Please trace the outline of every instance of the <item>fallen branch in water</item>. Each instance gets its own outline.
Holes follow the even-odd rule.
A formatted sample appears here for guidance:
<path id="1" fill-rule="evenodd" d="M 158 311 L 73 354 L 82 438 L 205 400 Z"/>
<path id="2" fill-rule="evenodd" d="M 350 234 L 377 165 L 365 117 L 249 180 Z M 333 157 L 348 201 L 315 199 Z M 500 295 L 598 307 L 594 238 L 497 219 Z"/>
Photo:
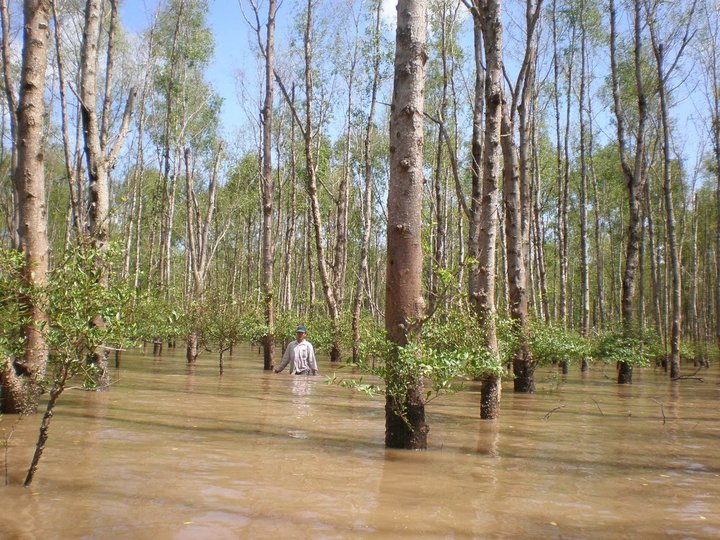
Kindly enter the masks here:
<path id="1" fill-rule="evenodd" d="M 549 419 L 550 415 L 554 412 L 563 408 L 567 405 L 564 404 L 562 405 L 560 405 L 549 411 L 543 418 L 543 420 L 545 420 Z"/>
<path id="2" fill-rule="evenodd" d="M 698 368 L 693 374 L 684 376 L 679 376 L 672 379 L 671 378 L 672 381 L 683 380 L 697 380 L 704 383 L 704 379 L 702 377 L 698 377 L 694 376 L 703 368 Z"/>
<path id="3" fill-rule="evenodd" d="M 604 416 L 604 414 L 598 403 L 595 399 L 591 398 L 593 402 L 594 402 L 602 416 Z"/>
<path id="4" fill-rule="evenodd" d="M 666 417 L 664 411 L 664 407 L 663 403 L 654 398 L 653 399 L 654 401 L 660 405 L 661 415 L 662 413 L 663 424 L 666 424 Z"/>

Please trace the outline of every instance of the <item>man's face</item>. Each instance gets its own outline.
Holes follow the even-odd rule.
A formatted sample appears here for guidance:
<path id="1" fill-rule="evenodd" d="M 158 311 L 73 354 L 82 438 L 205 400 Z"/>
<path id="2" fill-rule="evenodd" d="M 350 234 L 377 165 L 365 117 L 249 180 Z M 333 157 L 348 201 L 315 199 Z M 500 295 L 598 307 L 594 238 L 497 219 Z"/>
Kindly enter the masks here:
<path id="1" fill-rule="evenodd" d="M 301 332 L 297 332 L 296 335 L 297 341 L 300 342 L 304 340 L 305 338 L 305 333 Z"/>

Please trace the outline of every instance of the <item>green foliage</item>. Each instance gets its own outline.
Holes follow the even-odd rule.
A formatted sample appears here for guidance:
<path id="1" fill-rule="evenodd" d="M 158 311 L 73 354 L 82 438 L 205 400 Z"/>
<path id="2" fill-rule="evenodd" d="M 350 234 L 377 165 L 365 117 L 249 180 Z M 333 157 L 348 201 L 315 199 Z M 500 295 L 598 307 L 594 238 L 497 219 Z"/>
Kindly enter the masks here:
<path id="1" fill-rule="evenodd" d="M 384 392 L 393 397 L 395 402 L 402 408 L 407 392 L 421 380 L 426 392 L 424 398 L 426 403 L 444 393 L 454 392 L 461 387 L 463 379 L 472 379 L 490 374 L 502 375 L 502 356 L 494 354 L 484 346 L 484 331 L 470 311 L 465 306 L 436 312 L 433 317 L 422 324 L 420 330 L 406 346 L 398 346 L 388 340 L 383 330 L 379 327 L 367 325 L 363 328 L 360 363 L 351 365 L 364 375 L 358 379 L 347 379 L 339 381 L 340 386 L 350 387 L 371 395 L 383 392 L 379 385 L 365 381 L 365 374 L 385 380 Z M 334 375 L 328 382 L 338 382 Z M 404 411 L 399 409 L 398 414 L 403 417 Z"/>
<path id="2" fill-rule="evenodd" d="M 641 333 L 635 331 L 630 333 L 618 332 L 607 332 L 598 336 L 595 341 L 593 349 L 593 357 L 609 363 L 622 362 L 633 366 L 644 367 L 650 365 L 652 361 L 657 360 L 663 357 L 662 341 L 655 333 L 648 331 Z"/>
<path id="3" fill-rule="evenodd" d="M 238 334 L 241 340 L 253 343 L 261 343 L 263 338 L 267 333 L 267 326 L 265 323 L 263 315 L 257 310 L 245 310 L 238 315 L 239 330 Z"/>
<path id="4" fill-rule="evenodd" d="M 162 296 L 148 292 L 139 297 L 132 315 L 135 326 L 135 340 L 152 341 L 156 340 L 167 341 L 187 334 L 188 323 L 186 314 L 173 303 Z"/>
<path id="5" fill-rule="evenodd" d="M 227 350 L 235 343 L 241 341 L 243 333 L 246 327 L 238 306 L 221 298 L 219 294 L 208 294 L 198 306 L 199 319 L 201 323 L 199 327 L 199 339 L 205 348 L 222 352 Z"/>
<path id="6" fill-rule="evenodd" d="M 18 356 L 22 354 L 23 343 L 22 328 L 29 322 L 26 304 L 21 301 L 21 294 L 26 290 L 22 273 L 24 262 L 22 254 L 16 251 L 0 249 L 0 356 Z"/>
<path id="7" fill-rule="evenodd" d="M 531 339 L 530 343 L 533 357 L 539 365 L 546 365 L 564 361 L 569 363 L 581 361 L 589 356 L 591 351 L 590 343 L 578 333 L 572 330 L 566 330 L 559 326 L 546 324 L 535 320 L 531 325 Z"/>
<path id="8" fill-rule="evenodd" d="M 48 286 L 32 292 L 34 300 L 42 306 L 49 319 L 45 334 L 49 351 L 48 374 L 51 379 L 57 380 L 82 374 L 85 386 L 93 386 L 96 379 L 95 367 L 86 361 L 101 346 L 123 346 L 129 343 L 134 331 L 133 324 L 129 316 L 135 292 L 123 283 L 111 281 L 106 287 L 103 283 L 102 273 L 106 269 L 112 255 L 85 248 L 76 247 L 68 251 L 49 274 Z"/>

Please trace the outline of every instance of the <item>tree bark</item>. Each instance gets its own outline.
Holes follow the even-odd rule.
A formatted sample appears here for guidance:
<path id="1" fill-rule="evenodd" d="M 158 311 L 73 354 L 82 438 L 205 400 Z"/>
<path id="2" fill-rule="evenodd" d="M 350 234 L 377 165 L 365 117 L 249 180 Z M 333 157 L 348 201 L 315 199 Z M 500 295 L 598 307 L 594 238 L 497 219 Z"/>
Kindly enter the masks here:
<path id="1" fill-rule="evenodd" d="M 681 274 L 681 266 L 676 237 L 676 224 L 672 191 L 670 133 L 671 127 L 669 117 L 668 90 L 667 81 L 673 70 L 689 39 L 689 24 L 679 48 L 678 54 L 671 66 L 666 70 L 664 62 L 666 48 L 664 43 L 660 43 L 656 28 L 655 19 L 657 4 L 653 3 L 648 15 L 648 23 L 658 76 L 658 92 L 660 103 L 661 126 L 662 132 L 663 186 L 666 218 L 667 236 L 672 274 L 672 324 L 670 342 L 671 355 L 670 360 L 670 376 L 672 380 L 677 380 L 680 376 L 681 304 L 681 293 L 682 289 Z M 692 20 L 696 2 L 692 3 L 687 20 Z"/>
<path id="2" fill-rule="evenodd" d="M 375 20 L 372 38 L 373 47 L 372 58 L 373 71 L 370 101 L 370 105 L 365 132 L 364 145 L 364 174 L 365 188 L 362 206 L 363 234 L 358 272 L 353 300 L 352 323 L 352 354 L 353 362 L 359 362 L 360 322 L 365 281 L 368 269 L 368 256 L 372 231 L 373 200 L 372 157 L 372 141 L 375 130 L 375 113 L 380 76 L 380 29 L 382 9 L 382 2 L 377 0 L 375 8 Z"/>
<path id="3" fill-rule="evenodd" d="M 634 0 L 634 58 L 635 84 L 637 95 L 637 117 L 638 123 L 634 148 L 635 156 L 632 169 L 629 163 L 624 120 L 624 113 L 620 97 L 620 84 L 616 48 L 617 34 L 615 4 L 614 0 L 610 0 L 609 8 L 610 16 L 610 53 L 613 101 L 616 122 L 618 146 L 628 198 L 629 213 L 625 265 L 622 280 L 621 314 L 624 332 L 630 335 L 634 330 L 635 320 L 634 316 L 641 222 L 641 206 L 644 180 L 645 140 L 645 126 L 647 114 L 647 104 L 641 72 L 642 44 L 640 10 L 640 0 Z M 620 361 L 618 376 L 618 384 L 632 384 L 632 365 Z"/>
<path id="4" fill-rule="evenodd" d="M 586 63 L 586 45 L 587 39 L 585 23 L 585 7 L 584 0 L 580 0 L 581 58 L 580 84 L 578 101 L 579 105 L 578 109 L 580 133 L 580 235 L 581 249 L 581 333 L 583 337 L 589 336 L 590 315 L 588 238 L 587 201 L 588 188 L 586 154 L 585 94 L 587 82 Z M 586 372 L 589 368 L 587 359 L 583 356 L 581 370 Z"/>
<path id="5" fill-rule="evenodd" d="M 469 252 L 472 259 L 469 282 L 469 298 L 479 322 L 484 331 L 484 345 L 495 357 L 499 354 L 496 332 L 496 315 L 495 296 L 499 185 L 502 172 L 500 139 L 502 110 L 502 75 L 503 71 L 501 9 L 499 0 L 476 2 L 470 9 L 473 15 L 475 42 L 475 62 L 476 72 L 473 132 L 473 198 L 471 205 Z M 481 390 L 481 407 L 480 414 L 482 419 L 495 419 L 499 414 L 501 379 L 493 374 L 484 375 Z M 484 133 L 481 147 L 479 143 L 483 109 L 484 113 Z M 482 59 L 483 50 L 485 55 L 485 72 L 483 78 Z"/>
<path id="6" fill-rule="evenodd" d="M 262 131 L 262 176 L 261 185 L 263 224 L 262 235 L 262 251 L 263 291 L 265 323 L 267 327 L 267 332 L 263 339 L 263 351 L 264 371 L 272 370 L 274 366 L 275 332 L 275 315 L 274 276 L 275 246 L 272 227 L 273 213 L 274 182 L 272 167 L 272 129 L 274 88 L 273 81 L 274 41 L 276 8 L 276 0 L 269 0 L 264 50 L 265 66 L 265 94 L 261 117 Z M 258 30 L 258 42 L 260 37 Z"/>
<path id="7" fill-rule="evenodd" d="M 526 7 L 526 42 L 524 59 L 516 83 L 511 104 L 504 100 L 501 124 L 501 144 L 503 156 L 504 197 L 508 295 L 509 302 L 508 309 L 517 341 L 513 355 L 514 391 L 531 393 L 535 391 L 534 374 L 535 364 L 530 347 L 530 323 L 528 310 L 529 224 L 529 163 L 530 119 L 531 115 L 537 52 L 537 37 L 535 31 L 540 14 L 541 0 L 536 3 L 528 0 Z M 514 141 L 514 118 L 517 111 L 519 120 L 518 128 L 519 144 Z"/>
<path id="8" fill-rule="evenodd" d="M 2 47 L 3 81 L 10 123 L 11 151 L 10 171 L 13 178 L 16 173 L 18 161 L 18 111 L 11 70 L 10 33 L 10 14 L 8 6 L 9 0 L 0 0 L 0 20 L 2 28 Z M 13 210 L 8 220 L 10 240 L 11 247 L 15 249 L 20 248 L 19 227 L 19 195 L 16 187 L 13 182 L 12 191 Z"/>
<path id="9" fill-rule="evenodd" d="M 304 135 L 307 178 L 306 188 L 311 205 L 311 215 L 314 234 L 318 268 L 326 305 L 333 327 L 333 341 L 330 353 L 331 362 L 339 362 L 341 354 L 338 324 L 339 324 L 339 310 L 334 289 L 326 263 L 322 221 L 317 190 L 316 168 L 313 152 L 313 84 L 312 61 L 312 39 L 313 19 L 312 0 L 308 0 L 306 22 L 304 36 L 306 98 Z"/>
<path id="10" fill-rule="evenodd" d="M 187 234 L 188 241 L 189 277 L 191 283 L 188 296 L 189 302 L 202 301 L 206 286 L 208 271 L 217 251 L 218 246 L 225 236 L 230 226 L 230 221 L 213 233 L 211 242 L 211 229 L 215 219 L 218 185 L 218 173 L 223 147 L 222 142 L 218 148 L 209 181 L 207 206 L 203 216 L 194 190 L 193 169 L 190 162 L 191 152 L 189 148 L 184 151 L 186 186 Z M 198 341 L 196 329 L 192 328 L 187 340 L 186 358 L 188 363 L 194 363 L 198 354 Z"/>
<path id="11" fill-rule="evenodd" d="M 427 56 L 426 35 L 427 5 L 425 0 L 398 0 L 394 81 L 390 123 L 390 176 L 388 196 L 387 256 L 385 326 L 389 340 L 395 345 L 393 356 L 414 337 L 417 321 L 422 317 L 424 310 L 421 282 L 423 261 L 421 244 L 423 176 L 423 99 Z M 388 360 L 387 386 L 401 385 L 407 389 L 402 396 L 387 393 L 385 445 L 391 448 L 426 449 L 428 427 L 425 420 L 422 380 L 414 377 L 409 380 L 397 380 L 400 375 L 395 370 L 396 357 Z"/>
<path id="12" fill-rule="evenodd" d="M 49 255 L 44 163 L 45 153 L 43 138 L 43 130 L 46 109 L 44 100 L 45 76 L 48 62 L 50 13 L 50 2 L 46 0 L 25 0 L 24 5 L 24 24 L 22 62 L 17 124 L 17 166 L 14 172 L 14 187 L 19 197 L 19 237 L 24 256 L 24 279 L 29 287 L 40 288 L 46 285 Z M 23 399 L 31 397 L 36 390 L 35 383 L 45 375 L 48 355 L 45 333 L 47 317 L 42 307 L 31 299 L 25 297 L 31 322 L 24 328 L 25 340 L 24 357 L 16 361 L 13 369 L 24 377 L 26 395 Z M 22 404 L 16 399 L 3 399 L 2 410 L 7 413 L 20 413 Z M 13 377 L 8 374 L 0 374 L 1 394 L 13 387 Z"/>

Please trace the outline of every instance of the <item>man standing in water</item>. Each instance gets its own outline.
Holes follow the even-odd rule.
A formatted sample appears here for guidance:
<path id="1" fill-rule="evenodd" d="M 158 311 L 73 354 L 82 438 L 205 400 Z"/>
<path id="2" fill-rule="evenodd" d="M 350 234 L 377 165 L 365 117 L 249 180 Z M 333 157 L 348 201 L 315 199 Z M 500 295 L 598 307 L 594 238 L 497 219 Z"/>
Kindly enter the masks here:
<path id="1" fill-rule="evenodd" d="M 282 363 L 275 369 L 275 373 L 280 373 L 292 361 L 290 373 L 296 375 L 318 375 L 317 363 L 313 347 L 311 343 L 305 339 L 306 331 L 305 326 L 299 326 L 296 331 L 296 340 L 288 344 L 282 359 Z"/>

